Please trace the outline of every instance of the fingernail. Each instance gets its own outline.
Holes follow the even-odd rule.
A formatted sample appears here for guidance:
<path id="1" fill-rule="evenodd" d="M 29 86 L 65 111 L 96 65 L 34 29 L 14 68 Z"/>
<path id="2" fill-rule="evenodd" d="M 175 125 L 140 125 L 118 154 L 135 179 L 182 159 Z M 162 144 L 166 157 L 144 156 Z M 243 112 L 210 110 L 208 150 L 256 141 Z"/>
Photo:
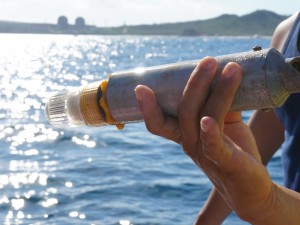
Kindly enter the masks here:
<path id="1" fill-rule="evenodd" d="M 143 95 L 139 92 L 138 88 L 139 90 L 139 85 L 134 89 L 136 96 L 138 102 L 142 102 L 143 100 Z"/>
<path id="2" fill-rule="evenodd" d="M 208 70 L 212 70 L 215 64 L 215 62 L 213 60 L 209 59 L 205 59 L 202 65 L 203 67 L 203 69 Z"/>
<path id="3" fill-rule="evenodd" d="M 236 72 L 236 68 L 232 66 L 228 66 L 226 69 L 226 74 L 225 72 L 226 77 L 230 77 L 229 78 L 233 76 Z"/>
<path id="4" fill-rule="evenodd" d="M 200 124 L 202 132 L 207 133 L 209 129 L 207 125 L 206 124 L 205 117 L 201 119 Z"/>

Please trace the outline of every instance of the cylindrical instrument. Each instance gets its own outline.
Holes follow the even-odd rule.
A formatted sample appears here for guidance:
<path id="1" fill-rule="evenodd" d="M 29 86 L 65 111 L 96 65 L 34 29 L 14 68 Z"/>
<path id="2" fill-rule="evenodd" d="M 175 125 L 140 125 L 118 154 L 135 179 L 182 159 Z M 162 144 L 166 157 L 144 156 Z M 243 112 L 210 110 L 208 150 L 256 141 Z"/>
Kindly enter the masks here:
<path id="1" fill-rule="evenodd" d="M 142 121 L 143 119 L 138 107 L 134 91 L 137 85 L 145 85 L 151 88 L 155 94 L 159 105 L 165 113 L 177 117 L 177 108 L 185 86 L 192 72 L 199 61 L 197 60 L 145 68 L 113 73 L 109 75 L 108 79 L 93 83 L 77 89 L 54 95 L 49 100 L 46 107 L 46 114 L 50 123 L 57 127 L 70 126 L 79 126 L 83 125 L 92 126 L 98 126 L 114 124 L 121 128 L 123 124 L 134 122 Z M 243 75 L 241 83 L 237 91 L 230 109 L 232 111 L 237 111 L 272 108 L 281 106 L 291 93 L 300 92 L 300 57 L 286 59 L 281 53 L 274 49 L 259 50 L 221 56 L 216 57 L 218 64 L 217 74 L 212 84 L 213 85 L 220 76 L 222 70 L 228 62 L 237 62 L 242 68 Z"/>

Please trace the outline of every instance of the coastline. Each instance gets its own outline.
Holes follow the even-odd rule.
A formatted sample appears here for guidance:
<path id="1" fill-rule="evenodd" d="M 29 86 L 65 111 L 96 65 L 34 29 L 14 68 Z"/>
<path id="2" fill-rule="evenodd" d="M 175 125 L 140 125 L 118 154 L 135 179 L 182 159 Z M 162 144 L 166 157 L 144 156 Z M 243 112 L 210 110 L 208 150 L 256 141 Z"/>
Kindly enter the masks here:
<path id="1" fill-rule="evenodd" d="M 155 36 L 159 35 L 166 36 L 243 36 L 251 36 L 255 35 L 260 36 L 271 36 L 276 26 L 288 16 L 280 15 L 273 12 L 264 10 L 259 10 L 252 13 L 242 16 L 231 15 L 225 14 L 215 18 L 204 20 L 170 23 L 159 24 L 129 25 L 125 25 L 117 27 L 99 27 L 92 25 L 86 25 L 84 19 L 80 17 L 76 20 L 75 24 L 69 24 L 67 18 L 63 16 L 59 17 L 57 24 L 41 23 L 26 23 L 22 22 L 0 21 L 0 33 L 45 34 L 60 34 L 83 35 L 144 35 Z"/>

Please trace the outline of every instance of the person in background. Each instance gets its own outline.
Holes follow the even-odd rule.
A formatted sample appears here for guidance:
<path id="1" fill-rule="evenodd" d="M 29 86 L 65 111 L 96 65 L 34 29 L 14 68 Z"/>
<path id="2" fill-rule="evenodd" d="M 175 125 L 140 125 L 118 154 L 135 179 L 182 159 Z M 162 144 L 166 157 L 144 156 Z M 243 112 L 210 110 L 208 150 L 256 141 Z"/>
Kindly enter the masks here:
<path id="1" fill-rule="evenodd" d="M 240 112 L 227 113 L 242 76 L 241 67 L 235 63 L 230 63 L 226 65 L 219 80 L 212 91 L 210 85 L 216 73 L 217 64 L 214 58 L 208 57 L 202 59 L 193 72 L 185 88 L 178 110 L 178 119 L 165 115 L 157 104 L 155 96 L 151 89 L 145 86 L 139 86 L 135 89 L 137 100 L 148 130 L 154 134 L 174 141 L 181 145 L 184 151 L 208 177 L 214 185 L 213 189 L 205 205 L 198 215 L 195 225 L 220 225 L 232 210 L 242 219 L 252 224 L 265 225 L 300 224 L 300 157 L 300 94 L 292 94 L 283 107 L 267 112 L 258 110 L 251 117 L 248 124 L 243 123 Z M 271 45 L 280 51 L 287 57 L 292 57 L 300 55 L 300 41 L 298 37 L 300 29 L 300 14 L 296 13 L 281 23 L 276 29 L 273 36 Z M 282 156 L 284 174 L 284 187 L 273 182 L 265 166 L 284 141 Z"/>

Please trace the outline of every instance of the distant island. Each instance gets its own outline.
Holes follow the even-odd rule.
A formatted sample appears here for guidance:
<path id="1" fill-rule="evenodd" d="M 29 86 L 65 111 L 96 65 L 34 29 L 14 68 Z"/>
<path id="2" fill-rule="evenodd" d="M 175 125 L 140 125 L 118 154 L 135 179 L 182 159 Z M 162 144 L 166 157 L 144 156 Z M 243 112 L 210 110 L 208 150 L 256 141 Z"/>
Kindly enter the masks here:
<path id="1" fill-rule="evenodd" d="M 99 27 L 86 24 L 84 18 L 80 17 L 76 18 L 75 23 L 70 25 L 66 16 L 60 16 L 58 19 L 57 24 L 41 23 L 28 23 L 5 21 L 0 21 L 0 33 L 22 33 L 45 34 L 61 34 L 84 35 L 166 35 L 189 36 L 214 36 L 218 35 L 225 36 L 247 36 L 252 35 L 271 36 L 276 26 L 289 16 L 283 15 L 279 15 L 273 12 L 265 10 L 260 10 L 241 16 L 226 14 L 210 19 L 185 22 L 169 23 L 146 25 L 135 25 L 129 26 L 125 25 L 116 27 Z"/>

